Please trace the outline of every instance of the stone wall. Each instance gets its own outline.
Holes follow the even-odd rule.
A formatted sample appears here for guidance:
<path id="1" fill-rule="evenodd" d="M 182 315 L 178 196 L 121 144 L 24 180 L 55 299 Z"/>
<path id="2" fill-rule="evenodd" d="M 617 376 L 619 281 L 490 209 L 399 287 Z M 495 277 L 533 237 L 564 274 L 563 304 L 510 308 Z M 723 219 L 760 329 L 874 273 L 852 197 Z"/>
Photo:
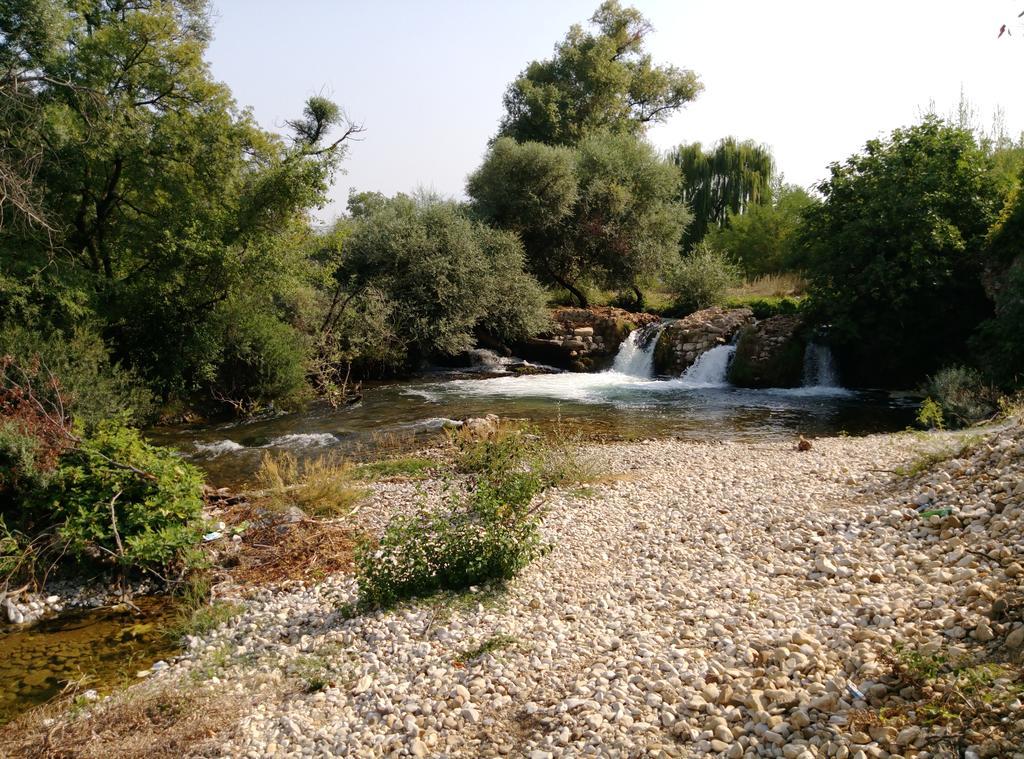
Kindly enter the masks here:
<path id="1" fill-rule="evenodd" d="M 661 319 L 653 314 L 628 312 L 622 309 L 607 307 L 559 308 L 552 311 L 553 330 L 513 346 L 515 353 L 527 360 L 582 372 L 595 371 L 605 368 L 611 364 L 621 344 L 633 330 Z"/>
<path id="2" fill-rule="evenodd" d="M 781 387 L 796 387 L 802 385 L 803 361 L 806 344 L 801 316 L 793 315 L 777 315 L 747 327 L 741 331 L 736 351 L 729 369 L 728 381 L 736 386 L 754 388 Z"/>
<path id="3" fill-rule="evenodd" d="M 682 319 L 669 323 L 661 333 L 655 349 L 654 362 L 655 370 L 658 374 L 678 376 L 691 366 L 701 354 L 717 346 L 730 343 L 739 330 L 753 322 L 752 312 L 749 308 L 727 309 L 715 307 L 695 312 Z"/>

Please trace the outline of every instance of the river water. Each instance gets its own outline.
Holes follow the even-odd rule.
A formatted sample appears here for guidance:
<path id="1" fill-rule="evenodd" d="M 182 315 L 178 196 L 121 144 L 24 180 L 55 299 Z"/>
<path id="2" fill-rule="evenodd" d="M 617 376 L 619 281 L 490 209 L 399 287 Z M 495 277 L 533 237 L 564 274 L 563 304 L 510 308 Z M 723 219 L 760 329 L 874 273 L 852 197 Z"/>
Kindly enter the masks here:
<path id="1" fill-rule="evenodd" d="M 153 433 L 158 442 L 175 446 L 208 471 L 215 485 L 236 485 L 251 476 L 265 453 L 288 450 L 300 457 L 334 453 L 358 458 L 371 457 L 380 451 L 426 444 L 439 435 L 447 421 L 493 413 L 505 417 L 527 419 L 543 427 L 556 424 L 589 438 L 624 439 L 670 436 L 698 439 L 754 439 L 835 434 L 861 434 L 902 429 L 912 423 L 916 405 L 902 396 L 879 391 L 852 391 L 836 386 L 832 369 L 818 369 L 823 357 L 815 345 L 814 371 L 805 388 L 753 390 L 731 387 L 724 377 L 734 348 L 725 345 L 707 352 L 682 377 L 652 377 L 651 360 L 655 341 L 644 340 L 638 330 L 623 345 L 612 369 L 604 372 L 515 375 L 507 371 L 508 362 L 491 355 L 465 371 L 436 371 L 410 381 L 379 384 L 365 389 L 361 403 L 337 410 L 318 404 L 304 412 L 203 428 L 164 429 Z"/>

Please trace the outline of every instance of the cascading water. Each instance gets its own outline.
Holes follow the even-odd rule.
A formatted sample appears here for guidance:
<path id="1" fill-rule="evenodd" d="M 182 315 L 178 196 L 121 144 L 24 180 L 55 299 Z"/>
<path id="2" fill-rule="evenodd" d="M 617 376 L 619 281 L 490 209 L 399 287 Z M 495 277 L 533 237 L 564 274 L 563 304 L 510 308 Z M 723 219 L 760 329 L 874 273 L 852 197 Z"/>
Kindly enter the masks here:
<path id="1" fill-rule="evenodd" d="M 654 351 L 659 337 L 664 327 L 663 323 L 653 323 L 631 332 L 626 339 L 620 346 L 612 367 L 611 371 L 630 376 L 644 378 L 652 378 L 654 373 L 653 369 Z"/>
<path id="2" fill-rule="evenodd" d="M 804 387 L 836 388 L 840 387 L 837 373 L 831 351 L 828 346 L 820 343 L 809 342 L 805 350 L 803 368 L 803 379 L 802 383 Z"/>
<path id="3" fill-rule="evenodd" d="M 695 362 L 683 373 L 682 380 L 687 386 L 696 387 L 722 387 L 728 385 L 727 376 L 728 368 L 736 349 L 735 345 L 721 345 L 707 351 L 699 356 Z"/>

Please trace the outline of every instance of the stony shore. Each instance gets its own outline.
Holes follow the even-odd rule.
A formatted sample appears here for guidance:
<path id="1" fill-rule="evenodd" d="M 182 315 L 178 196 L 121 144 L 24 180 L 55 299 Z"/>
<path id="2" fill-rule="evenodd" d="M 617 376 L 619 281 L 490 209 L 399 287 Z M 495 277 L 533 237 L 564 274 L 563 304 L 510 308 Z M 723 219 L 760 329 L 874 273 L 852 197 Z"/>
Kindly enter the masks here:
<path id="1" fill-rule="evenodd" d="M 187 656 L 149 680 L 226 689 L 247 704 L 241 717 L 212 743 L 194 749 L 204 756 L 569 756 L 882 757 L 989 756 L 1023 757 L 1024 715 L 1017 686 L 993 674 L 1002 731 L 950 733 L 919 707 L 927 692 L 892 675 L 899 654 L 1017 658 L 1024 642 L 1022 583 L 1024 579 L 1024 433 L 1018 424 L 992 434 L 963 459 L 951 458 L 910 475 L 896 471 L 920 461 L 922 452 L 955 450 L 961 438 L 905 434 L 815 440 L 811 451 L 797 452 L 792 443 L 705 443 L 665 440 L 595 446 L 585 451 L 609 476 L 606 483 L 548 493 L 544 530 L 553 548 L 506 589 L 352 617 L 344 609 L 357 599 L 353 579 L 336 575 L 314 586 L 256 593 L 241 616 L 191 645 Z M 437 493 L 414 482 L 381 485 L 362 513 L 380 516 Z"/>

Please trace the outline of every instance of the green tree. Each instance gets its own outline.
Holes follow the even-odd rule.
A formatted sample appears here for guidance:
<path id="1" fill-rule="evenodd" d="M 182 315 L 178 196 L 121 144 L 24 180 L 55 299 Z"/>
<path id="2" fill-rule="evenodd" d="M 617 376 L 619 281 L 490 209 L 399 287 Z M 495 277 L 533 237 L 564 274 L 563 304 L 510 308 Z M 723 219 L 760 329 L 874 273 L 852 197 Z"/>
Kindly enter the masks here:
<path id="1" fill-rule="evenodd" d="M 967 336 L 991 310 L 980 283 L 981 252 L 998 200 L 987 160 L 969 131 L 951 126 L 932 116 L 920 124 L 895 131 L 887 140 L 869 140 L 863 152 L 830 167 L 832 176 L 818 186 L 825 202 L 808 210 L 801 238 L 811 278 L 812 301 L 820 319 L 829 325 L 846 375 L 859 384 L 909 385 L 962 354 Z"/>
<path id="2" fill-rule="evenodd" d="M 644 52 L 645 42 L 652 30 L 650 23 L 634 8 L 624 8 L 615 0 L 602 3 L 591 19 L 596 33 L 585 32 L 578 24 L 573 26 L 551 59 L 532 62 L 508 88 L 504 97 L 505 112 L 497 135 L 511 137 L 520 142 L 534 141 L 549 144 L 574 145 L 589 133 L 600 131 L 637 135 L 642 134 L 648 124 L 661 122 L 697 95 L 702 88 L 696 73 L 671 66 L 655 66 L 649 53 Z"/>
<path id="3" fill-rule="evenodd" d="M 749 141 L 740 141 L 731 136 L 718 142 L 711 150 L 705 151 L 700 143 L 681 145 L 670 154 L 670 158 L 681 170 L 680 199 L 688 205 L 694 217 L 682 241 L 685 251 L 703 239 L 710 230 L 727 224 L 730 213 L 734 215 L 742 214 L 754 205 L 769 202 L 771 197 L 771 183 L 775 169 L 774 160 L 768 147 Z"/>
<path id="4" fill-rule="evenodd" d="M 575 247 L 591 265 L 594 274 L 605 286 L 632 291 L 636 298 L 636 306 L 640 311 L 646 306 L 642 286 L 677 261 L 679 241 L 691 217 L 685 206 L 674 199 L 680 178 L 675 167 L 660 158 L 650 144 L 633 136 L 597 133 L 584 139 L 578 149 L 577 172 L 580 188 L 575 217 Z"/>
<path id="5" fill-rule="evenodd" d="M 432 356 L 457 354 L 472 347 L 476 328 L 488 327 L 498 339 L 515 339 L 527 336 L 547 326 L 542 289 L 523 271 L 523 249 L 515 234 L 491 229 L 466 217 L 457 204 L 430 197 L 411 197 L 399 195 L 368 215 L 358 218 L 341 246 L 334 275 L 338 290 L 324 330 L 339 346 L 338 355 L 353 355 L 347 341 L 363 337 L 340 329 L 353 313 L 365 308 L 376 314 L 386 313 L 387 331 L 382 337 L 389 345 L 375 352 L 393 362 L 407 367 Z"/>
<path id="6" fill-rule="evenodd" d="M 785 184 L 774 189 L 770 203 L 752 205 L 743 213 L 729 213 L 726 224 L 710 232 L 706 239 L 712 247 L 725 251 L 741 266 L 746 275 L 755 276 L 792 270 L 800 266 L 795 248 L 796 234 L 802 223 L 803 213 L 817 201 L 812 196 L 800 187 Z"/>
<path id="7" fill-rule="evenodd" d="M 22 0 L 0 6 L 1 58 L 12 67 L 28 110 L 39 117 L 34 129 L 16 133 L 9 149 L 14 155 L 37 155 L 33 184 L 52 233 L 43 235 L 38 224 L 6 229 L 0 235 L 0 317 L 30 323 L 38 330 L 69 330 L 86 314 L 96 314 L 116 359 L 140 371 L 165 397 L 204 388 L 217 373 L 224 319 L 231 312 L 246 321 L 251 315 L 225 306 L 238 291 L 265 317 L 280 319 L 277 286 L 282 271 L 297 263 L 291 243 L 303 234 L 306 209 L 321 204 L 349 137 L 357 130 L 331 102 L 311 97 L 301 117 L 289 123 L 294 135 L 289 141 L 260 130 L 249 113 L 237 109 L 227 89 L 213 80 L 202 57 L 210 34 L 204 1 L 97 0 L 89 3 Z M 35 18 L 49 19 L 41 42 L 31 32 Z M 339 122 L 344 127 L 339 137 L 326 136 Z"/>
<path id="8" fill-rule="evenodd" d="M 674 200 L 679 177 L 674 167 L 661 160 L 649 143 L 627 134 L 593 133 L 574 148 L 550 146 L 535 142 L 517 143 L 510 138 L 498 138 L 481 166 L 468 180 L 467 191 L 479 216 L 494 225 L 517 233 L 523 241 L 529 267 L 541 281 L 566 288 L 583 307 L 588 303 L 582 282 L 588 281 L 633 291 L 642 306 L 642 285 L 674 260 L 682 230 L 689 219 L 685 207 Z"/>

